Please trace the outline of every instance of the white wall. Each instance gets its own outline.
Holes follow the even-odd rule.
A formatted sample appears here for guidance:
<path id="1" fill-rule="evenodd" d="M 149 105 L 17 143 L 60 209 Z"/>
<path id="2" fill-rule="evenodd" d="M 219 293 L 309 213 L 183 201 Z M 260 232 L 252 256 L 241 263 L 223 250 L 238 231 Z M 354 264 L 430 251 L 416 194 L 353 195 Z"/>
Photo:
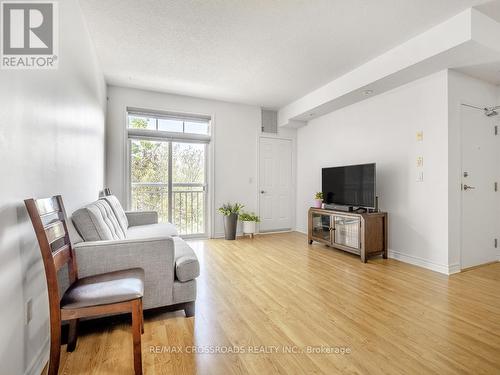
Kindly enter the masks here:
<path id="1" fill-rule="evenodd" d="M 448 147 L 449 169 L 449 195 L 448 199 L 449 209 L 449 264 L 457 273 L 460 269 L 461 249 L 461 190 L 460 185 L 462 181 L 461 172 L 461 123 L 460 119 L 461 109 L 461 104 L 468 104 L 483 108 L 496 105 L 500 103 L 500 99 L 498 95 L 500 87 L 490 84 L 455 71 L 449 71 L 448 78 L 449 122 L 449 140 Z"/>
<path id="2" fill-rule="evenodd" d="M 16 71 L 0 70 L 0 161 L 1 190 L 0 199 L 0 300 L 4 302 L 0 307 L 0 358 L 2 374 L 39 374 L 48 356 L 49 325 L 48 320 L 48 305 L 44 272 L 40 254 L 31 225 L 24 207 L 23 200 L 30 197 L 42 197 L 62 193 L 69 213 L 80 206 L 95 199 L 103 185 L 104 165 L 105 82 L 98 66 L 94 51 L 76 0 L 59 1 L 60 25 L 60 64 L 58 70 Z M 24 324 L 25 302 L 31 298 L 33 302 L 33 319 L 29 325 Z"/>
<path id="3" fill-rule="evenodd" d="M 309 122 L 307 126 L 297 130 L 297 230 L 307 232 L 307 210 L 311 204 L 314 192 L 321 190 L 321 167 L 376 162 L 377 166 L 377 192 L 381 209 L 389 212 L 389 242 L 390 256 L 442 272 L 448 272 L 448 176 L 447 130 L 448 126 L 447 71 L 442 71 L 393 90 L 320 117 Z M 416 182 L 417 173 L 416 156 L 424 156 L 424 182 Z M 416 142 L 416 133 L 421 130 L 425 133 L 423 143 Z"/>
<path id="4" fill-rule="evenodd" d="M 260 133 L 261 119 L 261 111 L 259 107 L 149 91 L 111 86 L 108 89 L 107 144 L 107 174 L 106 183 L 117 196 L 124 205 L 127 201 L 125 168 L 126 164 L 126 107 L 135 107 L 147 109 L 209 115 L 212 116 L 214 157 L 215 170 L 213 186 L 208 186 L 215 193 L 214 202 L 215 209 L 227 201 L 236 202 L 242 202 L 249 211 L 258 211 L 257 185 L 258 164 L 257 151 L 257 141 Z M 214 221 L 214 236 L 223 236 L 223 224 L 221 216 L 212 211 L 212 217 Z M 295 130 L 285 129 L 284 135 L 295 135 Z"/>

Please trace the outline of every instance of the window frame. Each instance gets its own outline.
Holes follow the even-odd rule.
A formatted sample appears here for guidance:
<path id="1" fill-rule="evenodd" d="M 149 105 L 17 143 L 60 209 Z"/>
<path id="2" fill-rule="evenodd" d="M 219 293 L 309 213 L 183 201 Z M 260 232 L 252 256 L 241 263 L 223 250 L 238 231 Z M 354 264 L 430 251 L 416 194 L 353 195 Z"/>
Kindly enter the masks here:
<path id="1" fill-rule="evenodd" d="M 135 108 L 127 107 L 127 114 L 126 127 L 129 132 L 138 132 L 138 135 L 145 135 L 154 133 L 158 136 L 168 137 L 170 135 L 183 139 L 191 139 L 194 135 L 196 139 L 205 140 L 210 140 L 211 132 L 211 117 L 203 115 L 196 115 L 162 111 L 154 111 Z M 141 129 L 131 128 L 129 120 L 131 116 L 150 118 L 155 120 L 155 129 Z M 181 121 L 183 130 L 182 132 L 159 130 L 158 125 L 158 120 L 163 120 Z M 185 132 L 185 122 L 207 124 L 207 134 L 193 133 Z"/>

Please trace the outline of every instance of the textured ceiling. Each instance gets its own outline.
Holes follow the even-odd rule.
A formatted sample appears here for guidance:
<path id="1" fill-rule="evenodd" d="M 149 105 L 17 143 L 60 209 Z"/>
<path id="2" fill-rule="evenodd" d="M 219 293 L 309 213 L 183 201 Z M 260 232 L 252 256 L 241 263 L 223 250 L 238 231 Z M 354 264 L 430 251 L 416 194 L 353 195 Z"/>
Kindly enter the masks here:
<path id="1" fill-rule="evenodd" d="M 486 2 L 482 0 L 285 0 L 280 1 L 260 0 L 233 1 L 229 0 L 198 1 L 190 0 L 169 1 L 153 0 L 80 0 L 107 81 L 111 84 L 272 107 L 280 107 L 351 70 L 376 56 L 465 9 Z"/>

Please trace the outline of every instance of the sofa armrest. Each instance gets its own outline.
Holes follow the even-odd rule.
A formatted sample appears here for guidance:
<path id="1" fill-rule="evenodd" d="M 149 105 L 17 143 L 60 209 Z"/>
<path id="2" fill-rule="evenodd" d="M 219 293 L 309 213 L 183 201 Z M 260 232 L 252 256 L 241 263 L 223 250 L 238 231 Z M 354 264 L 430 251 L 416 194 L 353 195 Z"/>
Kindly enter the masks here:
<path id="1" fill-rule="evenodd" d="M 157 237 L 148 239 L 134 239 L 103 241 L 82 242 L 74 245 L 76 256 L 79 277 L 84 277 L 114 271 L 138 267 L 143 269 L 145 273 L 145 287 L 143 301 L 145 309 L 172 304 L 173 288 L 175 275 L 174 262 L 174 243 L 171 237 Z"/>
<path id="2" fill-rule="evenodd" d="M 129 225 L 130 226 L 136 226 L 143 225 L 154 224 L 158 223 L 158 213 L 155 211 L 125 211 Z"/>

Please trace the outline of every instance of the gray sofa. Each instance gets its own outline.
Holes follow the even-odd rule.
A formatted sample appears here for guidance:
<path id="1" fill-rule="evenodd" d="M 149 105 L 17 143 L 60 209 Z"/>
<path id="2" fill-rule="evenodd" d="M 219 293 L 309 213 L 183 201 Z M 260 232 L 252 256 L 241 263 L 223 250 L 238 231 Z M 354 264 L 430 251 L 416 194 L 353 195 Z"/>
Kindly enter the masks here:
<path id="1" fill-rule="evenodd" d="M 145 271 L 145 288 L 143 300 L 144 309 L 175 305 L 180 309 L 184 309 L 187 317 L 194 315 L 194 302 L 196 298 L 196 278 L 199 274 L 199 262 L 194 252 L 184 240 L 179 237 L 175 226 L 169 223 L 158 223 L 158 214 L 152 211 L 136 212 L 125 212 L 115 196 L 107 196 L 75 211 L 71 217 L 79 236 L 74 245 L 80 277 L 124 269 L 139 267 Z"/>

